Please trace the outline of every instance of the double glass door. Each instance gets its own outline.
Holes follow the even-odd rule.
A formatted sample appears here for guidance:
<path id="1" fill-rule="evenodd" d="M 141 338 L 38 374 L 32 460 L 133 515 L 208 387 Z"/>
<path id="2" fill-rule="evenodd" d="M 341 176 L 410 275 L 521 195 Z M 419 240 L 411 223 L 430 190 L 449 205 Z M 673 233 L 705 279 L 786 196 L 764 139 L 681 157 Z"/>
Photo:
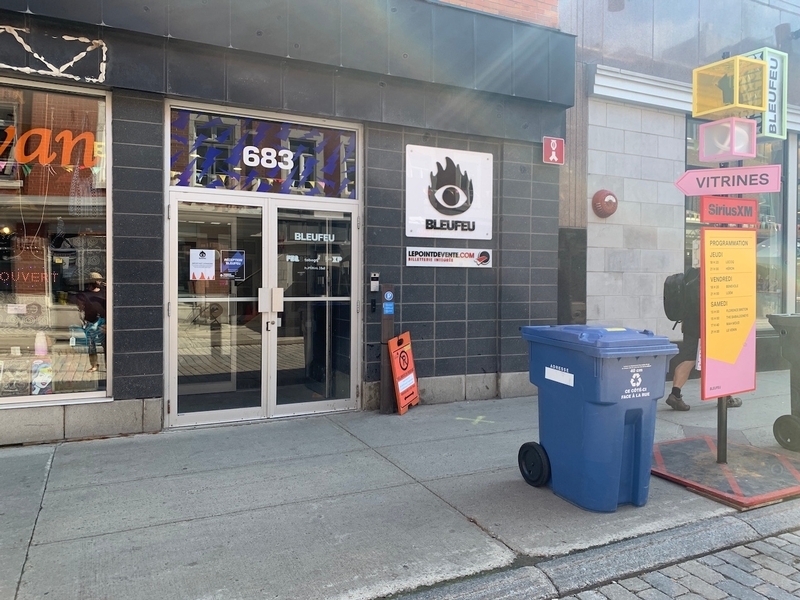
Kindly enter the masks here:
<path id="1" fill-rule="evenodd" d="M 170 203 L 171 253 L 176 259 L 170 267 L 172 285 L 169 305 L 170 339 L 170 377 L 168 419 L 171 426 L 219 422 L 355 408 L 355 316 L 353 296 L 354 223 L 352 207 L 325 202 L 321 210 L 308 203 L 270 197 L 245 200 L 202 193 L 172 193 Z"/>

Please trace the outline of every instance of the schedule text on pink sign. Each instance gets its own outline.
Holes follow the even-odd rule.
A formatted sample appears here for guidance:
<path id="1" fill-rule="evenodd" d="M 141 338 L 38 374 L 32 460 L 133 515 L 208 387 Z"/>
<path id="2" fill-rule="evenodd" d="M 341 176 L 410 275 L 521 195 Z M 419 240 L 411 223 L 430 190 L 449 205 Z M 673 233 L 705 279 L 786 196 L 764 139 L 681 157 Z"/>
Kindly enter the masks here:
<path id="1" fill-rule="evenodd" d="M 703 401 L 755 390 L 756 356 L 756 257 L 757 237 L 755 229 L 739 229 L 703 227 L 701 231 L 701 395 Z"/>

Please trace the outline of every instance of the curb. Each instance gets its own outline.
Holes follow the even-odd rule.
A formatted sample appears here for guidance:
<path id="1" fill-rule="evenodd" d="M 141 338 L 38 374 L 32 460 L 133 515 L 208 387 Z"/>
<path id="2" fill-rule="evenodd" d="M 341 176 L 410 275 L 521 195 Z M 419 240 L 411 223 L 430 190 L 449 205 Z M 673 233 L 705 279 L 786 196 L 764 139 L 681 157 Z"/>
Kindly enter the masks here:
<path id="1" fill-rule="evenodd" d="M 583 551 L 538 563 L 534 566 L 519 567 L 440 586 L 420 592 L 401 595 L 404 600 L 500 600 L 506 598 L 527 598 L 533 600 L 548 600 L 571 594 L 726 549 L 798 529 L 800 525 L 800 502 L 787 501 L 782 503 L 738 514 L 717 517 Z"/>

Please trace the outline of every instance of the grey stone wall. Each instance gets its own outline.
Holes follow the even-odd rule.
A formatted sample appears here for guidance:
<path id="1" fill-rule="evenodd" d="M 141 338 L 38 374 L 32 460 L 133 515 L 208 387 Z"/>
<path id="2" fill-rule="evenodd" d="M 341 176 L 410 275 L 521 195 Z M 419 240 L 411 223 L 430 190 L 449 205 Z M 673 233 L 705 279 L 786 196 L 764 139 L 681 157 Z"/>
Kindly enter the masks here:
<path id="1" fill-rule="evenodd" d="M 496 374 L 522 372 L 528 369 L 527 349 L 518 329 L 527 324 L 555 324 L 557 309 L 558 193 L 558 168 L 541 164 L 541 145 L 456 135 L 409 128 L 370 126 L 366 128 L 365 274 L 366 382 L 378 381 L 380 368 L 380 310 L 370 312 L 369 272 L 380 271 L 382 283 L 394 283 L 396 296 L 395 333 L 411 332 L 417 377 L 454 382 L 450 394 L 458 395 L 462 389 L 469 398 L 471 385 L 482 385 L 495 395 L 500 386 L 492 379 Z M 488 245 L 494 250 L 492 269 L 460 268 L 404 267 L 405 246 L 486 247 L 487 243 L 477 239 L 464 242 L 405 237 L 405 145 L 421 145 L 491 153 L 494 157 L 494 233 Z"/>
<path id="2" fill-rule="evenodd" d="M 587 323 L 614 325 L 650 330 L 679 340 L 680 329 L 673 330 L 663 311 L 663 283 L 668 274 L 683 271 L 685 204 L 684 195 L 673 183 L 685 170 L 685 117 L 681 114 L 590 98 L 589 104 L 588 157 L 588 197 L 601 188 L 615 193 L 619 201 L 617 212 L 604 220 L 596 216 L 587 200 L 588 221 L 587 232 Z"/>

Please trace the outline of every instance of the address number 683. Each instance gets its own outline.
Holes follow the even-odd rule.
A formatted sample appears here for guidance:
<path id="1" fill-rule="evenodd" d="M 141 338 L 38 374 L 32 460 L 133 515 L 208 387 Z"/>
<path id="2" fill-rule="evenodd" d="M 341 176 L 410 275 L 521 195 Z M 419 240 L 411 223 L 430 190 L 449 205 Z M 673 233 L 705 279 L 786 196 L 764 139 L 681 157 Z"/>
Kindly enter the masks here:
<path id="1" fill-rule="evenodd" d="M 294 167 L 293 154 L 291 150 L 287 149 L 275 150 L 277 149 L 269 147 L 261 149 L 255 146 L 245 146 L 243 150 L 243 161 L 245 165 L 253 167 L 260 165 L 266 168 L 273 168 L 278 167 L 284 170 L 290 170 Z"/>

